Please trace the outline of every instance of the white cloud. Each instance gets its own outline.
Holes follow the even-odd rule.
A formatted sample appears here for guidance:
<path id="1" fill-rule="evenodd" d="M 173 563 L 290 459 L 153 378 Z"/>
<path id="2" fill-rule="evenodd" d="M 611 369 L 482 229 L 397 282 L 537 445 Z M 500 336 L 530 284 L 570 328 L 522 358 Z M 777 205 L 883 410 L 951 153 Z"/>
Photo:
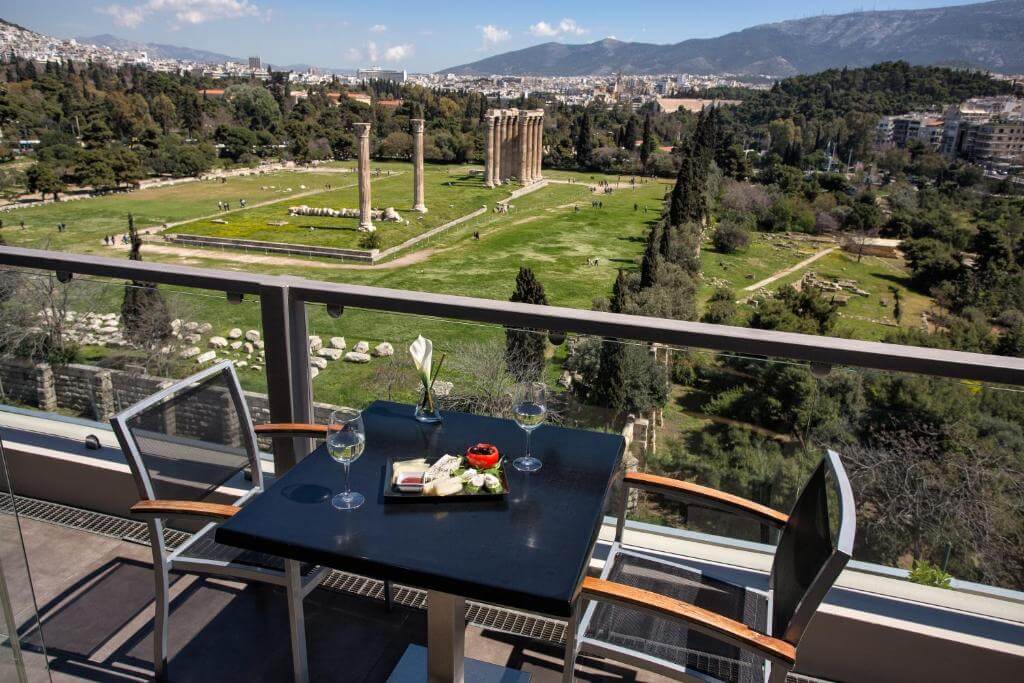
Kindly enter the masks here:
<path id="1" fill-rule="evenodd" d="M 412 56 L 415 52 L 415 45 L 410 43 L 388 46 L 382 49 L 375 41 L 366 42 L 364 48 L 350 47 L 345 52 L 346 59 L 350 64 L 373 65 L 383 62 L 398 62 Z"/>
<path id="2" fill-rule="evenodd" d="M 402 44 L 389 47 L 384 51 L 384 61 L 391 62 L 398 62 L 412 55 L 414 51 L 414 44 Z"/>
<path id="3" fill-rule="evenodd" d="M 113 17 L 115 24 L 130 28 L 138 27 L 151 16 L 163 14 L 168 15 L 172 18 L 172 28 L 178 28 L 184 25 L 195 25 L 215 20 L 244 18 L 244 17 L 269 18 L 270 14 L 269 10 L 264 11 L 248 0 L 146 0 L 129 5 L 115 4 L 97 7 L 96 11 Z"/>
<path id="4" fill-rule="evenodd" d="M 540 21 L 535 24 L 530 26 L 529 30 L 534 36 L 543 37 L 552 37 L 558 35 L 558 30 L 554 27 L 544 21 Z"/>
<path id="5" fill-rule="evenodd" d="M 582 27 L 574 20 L 570 18 L 564 18 L 556 24 L 558 25 L 544 21 L 539 21 L 529 27 L 529 32 L 533 35 L 539 37 L 555 37 L 563 35 L 568 36 L 581 36 L 589 31 Z"/>
<path id="6" fill-rule="evenodd" d="M 480 28 L 485 47 L 490 47 L 506 41 L 510 38 L 510 33 L 508 30 L 489 24 Z"/>
<path id="7" fill-rule="evenodd" d="M 559 26 L 560 31 L 564 34 L 578 36 L 587 33 L 587 30 L 580 26 L 571 18 L 565 18 L 560 21 Z"/>
<path id="8" fill-rule="evenodd" d="M 375 33 L 383 33 L 387 31 L 387 26 L 382 24 L 376 24 L 371 26 L 369 30 Z"/>
<path id="9" fill-rule="evenodd" d="M 141 7 L 126 7 L 119 5 L 113 4 L 108 6 L 96 8 L 97 12 L 110 15 L 113 19 L 116 25 L 129 28 L 134 28 L 140 25 L 144 19 L 144 14 Z"/>

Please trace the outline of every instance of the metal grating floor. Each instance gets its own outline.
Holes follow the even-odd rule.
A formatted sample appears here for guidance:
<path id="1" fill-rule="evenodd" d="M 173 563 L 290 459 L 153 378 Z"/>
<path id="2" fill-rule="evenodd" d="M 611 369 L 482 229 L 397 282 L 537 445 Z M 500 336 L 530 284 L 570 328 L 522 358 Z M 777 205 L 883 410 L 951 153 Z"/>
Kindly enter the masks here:
<path id="1" fill-rule="evenodd" d="M 0 498 L 0 513 L 11 514 L 16 504 L 18 514 L 24 517 L 143 545 L 149 545 L 148 527 L 144 522 L 90 511 L 41 500 L 3 494 Z M 482 628 L 559 644 L 564 644 L 566 622 L 506 608 L 468 601 L 466 613 L 467 622 Z M 383 581 L 336 570 L 330 570 L 321 584 L 320 588 L 348 593 L 379 600 L 384 600 Z M 424 609 L 426 605 L 426 591 L 395 584 L 393 599 L 395 603 L 414 609 Z M 190 537 L 190 533 L 174 530 L 165 530 L 165 540 L 169 548 L 175 548 Z M 792 673 L 787 676 L 787 683 L 830 683 L 825 680 Z"/>
<path id="2" fill-rule="evenodd" d="M 20 516 L 142 545 L 149 545 L 148 526 L 144 522 L 76 508 L 56 503 L 20 496 L 12 496 L 0 494 L 0 513 L 11 514 L 15 505 Z M 467 605 L 466 617 L 468 622 L 483 628 L 560 644 L 564 642 L 565 623 L 559 620 L 470 601 Z M 384 581 L 330 569 L 319 587 L 384 601 Z M 393 599 L 395 603 L 415 609 L 426 609 L 426 591 L 395 584 L 393 588 Z M 165 542 L 171 550 L 191 537 L 187 532 L 165 529 Z"/>

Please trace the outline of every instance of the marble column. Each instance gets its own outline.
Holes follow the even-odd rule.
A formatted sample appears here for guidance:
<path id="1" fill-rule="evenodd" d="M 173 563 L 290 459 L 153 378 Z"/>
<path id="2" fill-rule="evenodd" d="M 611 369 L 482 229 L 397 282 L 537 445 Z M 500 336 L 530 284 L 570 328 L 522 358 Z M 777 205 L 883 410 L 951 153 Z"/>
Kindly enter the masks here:
<path id="1" fill-rule="evenodd" d="M 492 169 L 493 175 L 493 184 L 496 186 L 501 185 L 502 144 L 502 118 L 499 110 L 495 115 L 495 120 Z"/>
<path id="2" fill-rule="evenodd" d="M 414 197 L 413 210 L 422 213 L 426 213 L 427 209 L 424 200 L 424 120 L 415 118 L 410 120 L 412 128 L 414 145 L 413 156 L 413 171 Z"/>
<path id="3" fill-rule="evenodd" d="M 485 139 L 485 166 L 484 170 L 485 182 L 486 187 L 491 188 L 495 186 L 494 179 L 493 165 L 494 157 L 494 138 L 495 120 L 489 111 L 486 118 Z"/>
<path id="4" fill-rule="evenodd" d="M 505 148 L 503 151 L 504 166 L 502 176 L 503 182 L 508 182 L 513 174 L 514 147 L 512 143 L 513 129 L 513 117 L 511 113 L 506 113 L 504 119 L 504 142 Z"/>
<path id="5" fill-rule="evenodd" d="M 542 113 L 536 118 L 535 131 L 535 140 L 534 144 L 535 152 L 535 159 L 534 172 L 533 176 L 535 180 L 540 180 L 543 178 L 542 171 L 543 145 L 543 126 L 544 118 Z"/>
<path id="6" fill-rule="evenodd" d="M 353 126 L 358 139 L 358 170 L 359 178 L 358 182 L 360 206 L 360 214 L 359 231 L 371 232 L 375 230 L 371 218 L 370 157 L 370 123 L 354 123 Z"/>
<path id="7" fill-rule="evenodd" d="M 531 115 L 528 119 L 528 125 L 525 133 L 526 137 L 527 158 L 526 163 L 526 183 L 533 183 L 535 174 L 534 170 L 536 162 L 536 151 L 534 143 L 535 137 L 534 131 L 536 124 L 536 117 Z"/>
<path id="8" fill-rule="evenodd" d="M 518 135 L 518 152 L 517 156 L 519 161 L 517 173 L 520 184 L 525 185 L 529 183 L 529 129 L 530 119 L 525 112 L 521 112 L 519 116 Z"/>

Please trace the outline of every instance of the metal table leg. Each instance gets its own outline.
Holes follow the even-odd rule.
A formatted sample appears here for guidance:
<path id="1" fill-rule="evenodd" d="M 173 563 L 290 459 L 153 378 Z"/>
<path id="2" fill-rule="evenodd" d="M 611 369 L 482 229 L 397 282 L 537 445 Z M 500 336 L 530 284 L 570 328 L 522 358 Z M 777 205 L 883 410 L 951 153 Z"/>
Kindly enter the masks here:
<path id="1" fill-rule="evenodd" d="M 464 683 L 465 624 L 465 598 L 435 591 L 428 591 L 427 598 L 428 642 L 427 675 L 428 683 Z"/>

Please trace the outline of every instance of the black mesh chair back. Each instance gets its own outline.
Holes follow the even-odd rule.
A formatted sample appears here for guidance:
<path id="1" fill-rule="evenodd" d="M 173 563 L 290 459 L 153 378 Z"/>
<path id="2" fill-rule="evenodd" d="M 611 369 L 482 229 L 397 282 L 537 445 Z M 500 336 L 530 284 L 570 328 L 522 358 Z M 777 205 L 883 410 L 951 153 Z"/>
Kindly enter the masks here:
<path id="1" fill-rule="evenodd" d="M 783 529 L 775 552 L 770 581 L 772 592 L 772 635 L 797 645 L 809 621 L 851 556 L 855 531 L 855 507 L 849 480 L 838 454 L 829 450 L 802 489 Z M 833 533 L 834 521 L 838 522 Z"/>
<path id="2" fill-rule="evenodd" d="M 214 491 L 248 467 L 252 468 L 252 485 L 262 487 L 262 479 L 258 452 L 250 416 L 232 364 L 226 361 L 185 379 L 126 409 L 111 420 L 133 472 L 142 498 L 149 499 L 200 501 L 207 499 Z"/>

